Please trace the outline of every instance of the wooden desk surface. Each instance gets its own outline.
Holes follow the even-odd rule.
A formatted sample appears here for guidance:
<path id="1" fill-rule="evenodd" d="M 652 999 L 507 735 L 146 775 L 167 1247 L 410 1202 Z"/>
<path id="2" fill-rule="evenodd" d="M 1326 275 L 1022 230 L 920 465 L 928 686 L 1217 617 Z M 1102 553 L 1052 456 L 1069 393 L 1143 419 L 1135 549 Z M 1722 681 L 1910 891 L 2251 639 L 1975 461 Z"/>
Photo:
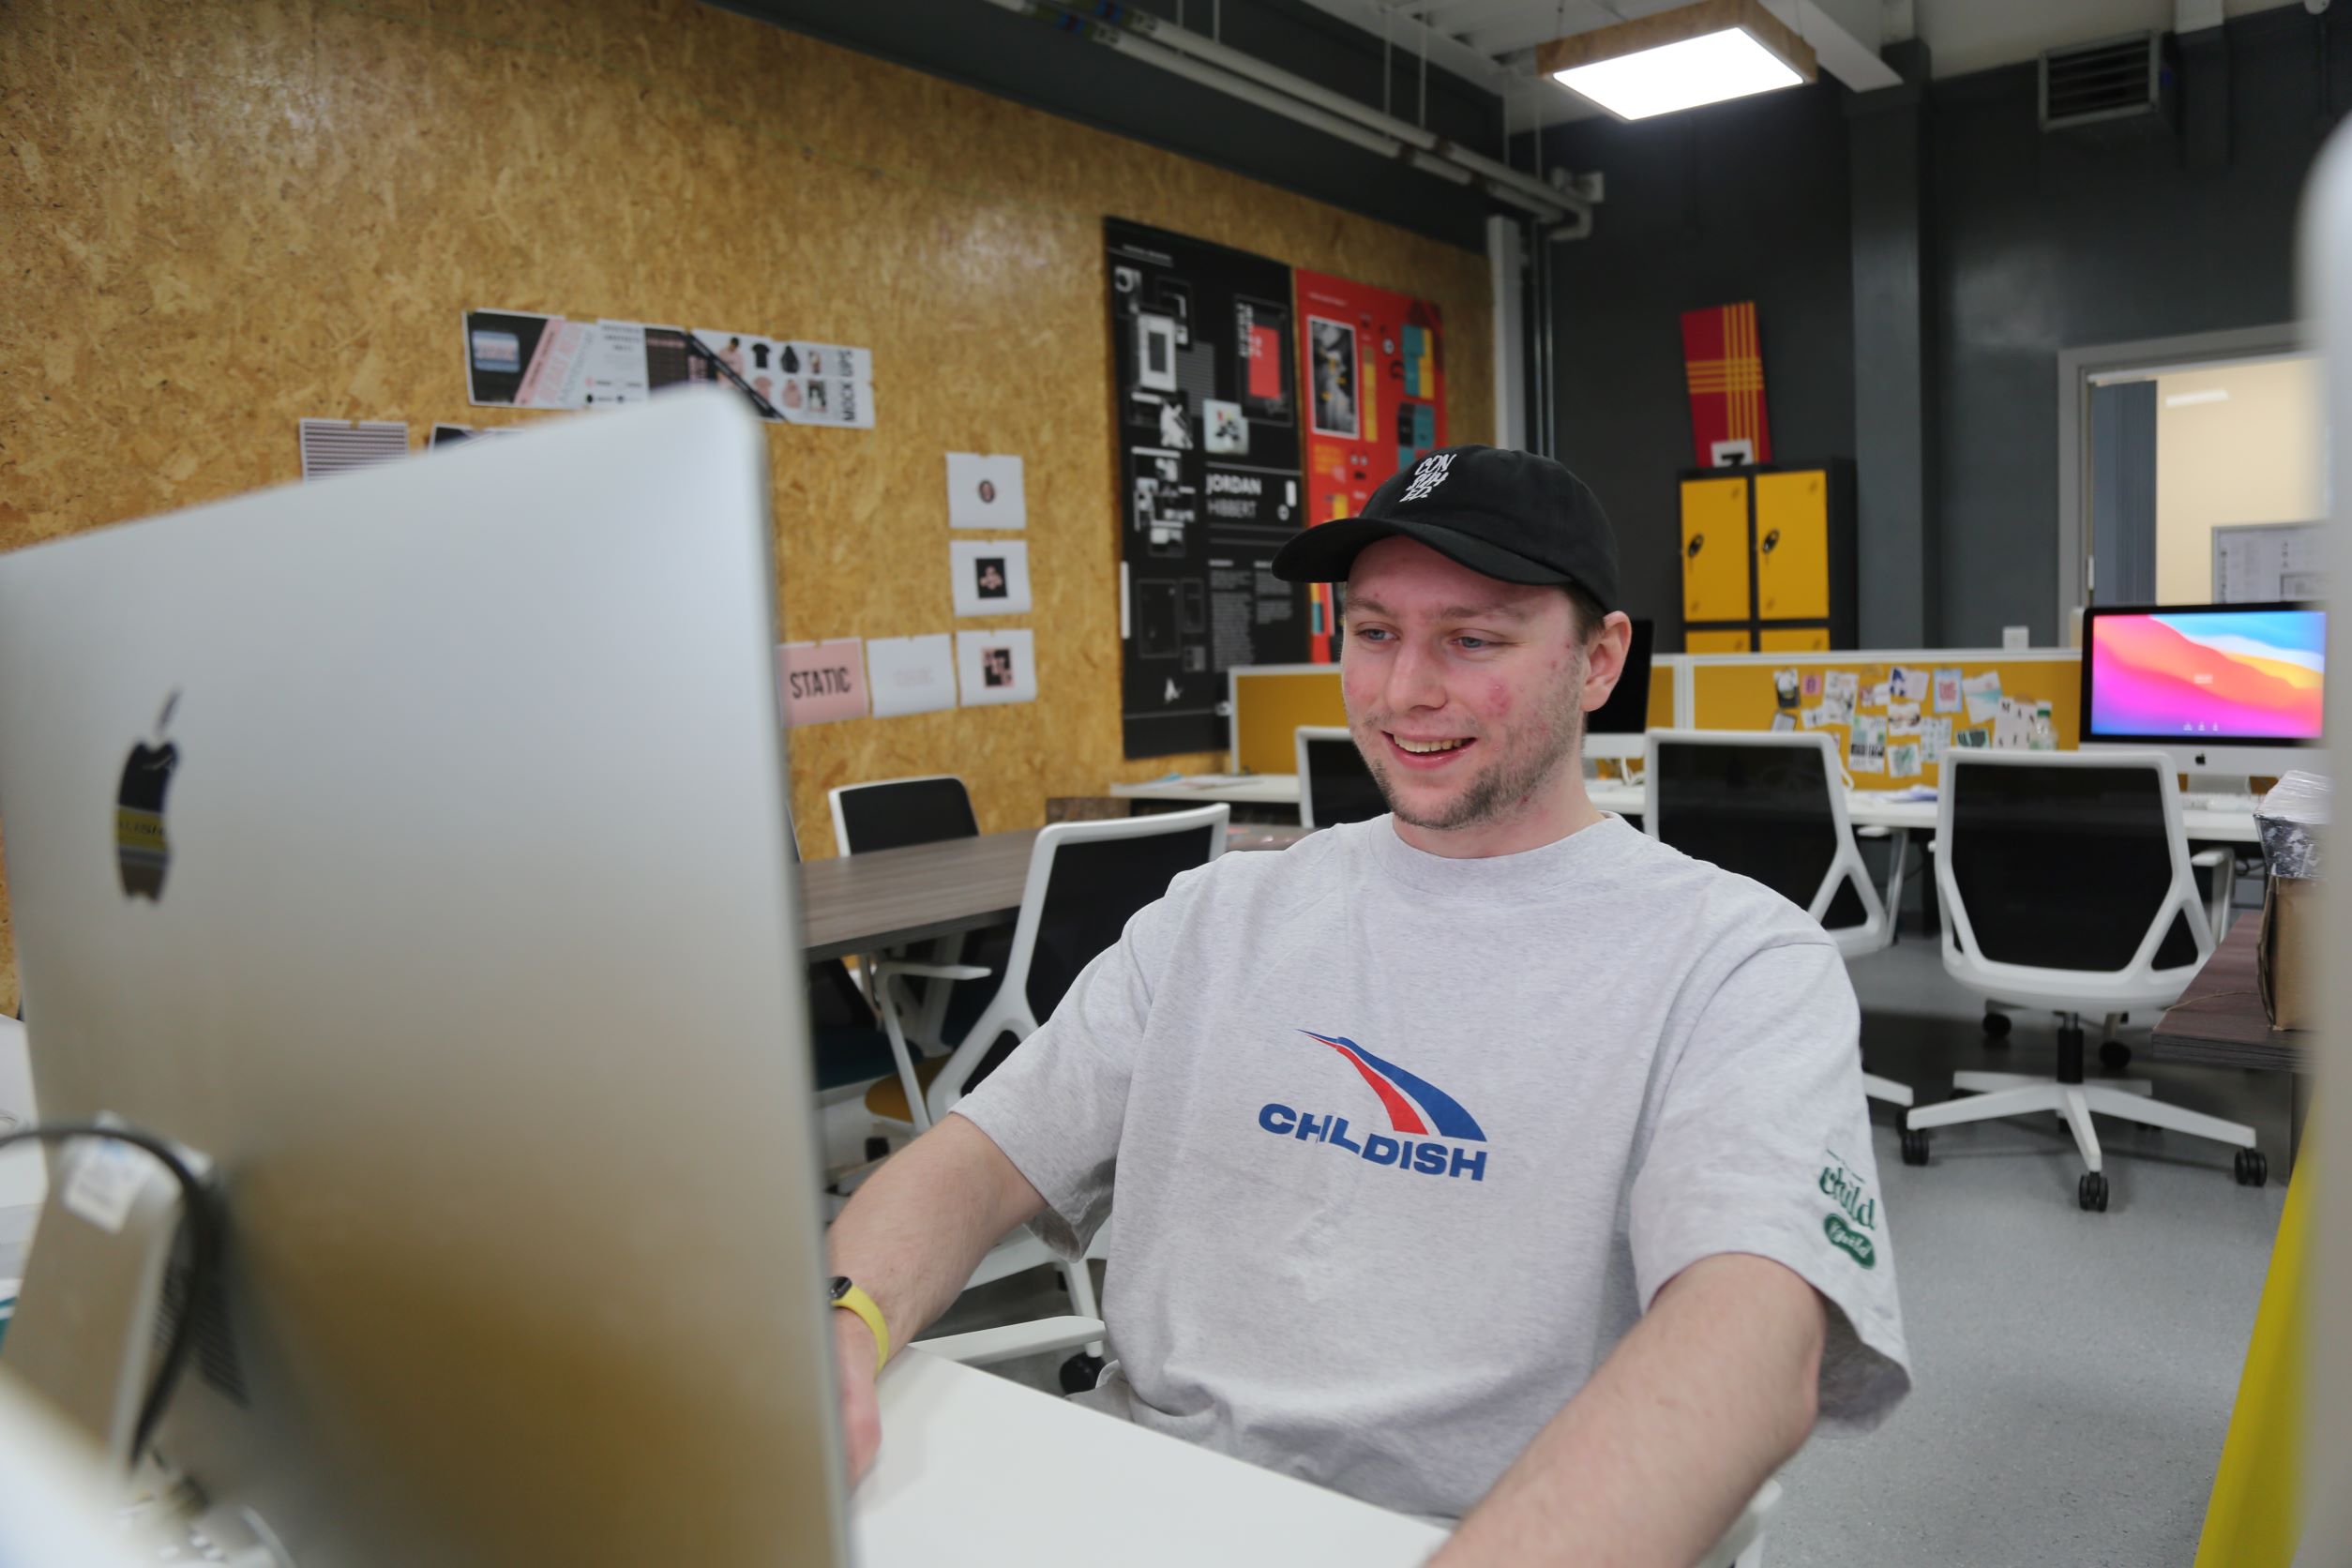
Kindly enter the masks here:
<path id="1" fill-rule="evenodd" d="M 2151 1058 L 2213 1065 L 2301 1072 L 2309 1070 L 2310 1032 L 2272 1030 L 2259 997 L 2256 957 L 2260 920 L 2251 913 L 2237 919 L 2208 962 L 2181 997 L 2156 1023 L 2148 1052 Z"/>
<path id="2" fill-rule="evenodd" d="M 810 961 L 858 954 L 1014 921 L 1024 890 L 1033 845 L 1039 830 L 1031 829 L 806 862 L 799 868 L 806 955 Z"/>
<path id="3" fill-rule="evenodd" d="M 1036 828 L 801 863 L 799 869 L 806 957 L 811 961 L 876 952 L 953 933 L 1014 923 L 1024 893 Z M 1285 849 L 1306 832 L 1296 827 L 1243 825 L 1229 830 L 1227 852 Z"/>

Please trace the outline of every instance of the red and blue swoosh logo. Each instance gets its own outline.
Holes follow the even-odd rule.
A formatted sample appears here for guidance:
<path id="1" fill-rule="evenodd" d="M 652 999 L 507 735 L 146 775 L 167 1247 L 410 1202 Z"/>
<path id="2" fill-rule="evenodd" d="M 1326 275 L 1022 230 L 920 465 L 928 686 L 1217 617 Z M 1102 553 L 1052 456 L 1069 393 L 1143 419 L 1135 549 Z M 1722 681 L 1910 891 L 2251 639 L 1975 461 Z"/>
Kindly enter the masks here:
<path id="1" fill-rule="evenodd" d="M 1300 1030 L 1302 1033 L 1335 1050 L 1353 1066 L 1379 1097 L 1397 1134 L 1433 1135 L 1459 1140 L 1485 1142 L 1480 1123 L 1455 1100 L 1422 1078 L 1380 1058 L 1352 1040 Z"/>

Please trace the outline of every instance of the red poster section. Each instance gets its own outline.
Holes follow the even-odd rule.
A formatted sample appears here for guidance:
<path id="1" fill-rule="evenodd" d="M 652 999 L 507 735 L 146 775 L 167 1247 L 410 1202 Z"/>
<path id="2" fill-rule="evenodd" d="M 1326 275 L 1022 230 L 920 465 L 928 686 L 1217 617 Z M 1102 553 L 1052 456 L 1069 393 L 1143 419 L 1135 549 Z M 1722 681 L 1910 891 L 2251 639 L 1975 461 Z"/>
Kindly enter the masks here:
<path id="1" fill-rule="evenodd" d="M 1441 320 L 1437 305 L 1395 293 L 1300 269 L 1294 274 L 1300 337 L 1301 388 L 1304 400 L 1306 520 L 1310 525 L 1357 514 L 1381 482 L 1446 442 Z M 1331 585 L 1316 584 L 1310 595 L 1309 656 L 1315 663 L 1334 662 L 1337 653 L 1336 599 Z"/>

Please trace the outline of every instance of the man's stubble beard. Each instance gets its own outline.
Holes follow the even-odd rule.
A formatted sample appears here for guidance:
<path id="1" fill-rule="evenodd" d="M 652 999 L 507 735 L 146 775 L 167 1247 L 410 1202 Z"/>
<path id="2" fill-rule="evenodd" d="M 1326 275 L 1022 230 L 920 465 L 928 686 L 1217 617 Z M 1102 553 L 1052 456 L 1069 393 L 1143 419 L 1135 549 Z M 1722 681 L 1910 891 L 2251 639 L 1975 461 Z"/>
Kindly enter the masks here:
<path id="1" fill-rule="evenodd" d="M 1550 717 L 1550 725 L 1539 749 L 1519 762 L 1508 757 L 1484 770 L 1441 813 L 1417 816 L 1398 802 L 1385 757 L 1360 744 L 1369 772 L 1396 820 L 1425 831 L 1447 832 L 1486 825 L 1503 819 L 1524 800 L 1537 792 L 1560 767 L 1575 762 L 1578 754 L 1584 723 L 1580 699 L 1589 670 L 1589 658 L 1580 651 L 1576 657 L 1576 676 L 1566 686 Z"/>

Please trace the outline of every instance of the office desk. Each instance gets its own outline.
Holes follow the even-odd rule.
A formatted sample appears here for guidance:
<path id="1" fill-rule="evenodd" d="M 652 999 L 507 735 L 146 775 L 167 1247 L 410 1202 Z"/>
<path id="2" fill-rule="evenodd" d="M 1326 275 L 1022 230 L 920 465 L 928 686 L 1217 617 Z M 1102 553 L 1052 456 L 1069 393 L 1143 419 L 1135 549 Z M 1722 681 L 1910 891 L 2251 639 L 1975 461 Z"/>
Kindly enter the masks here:
<path id="1" fill-rule="evenodd" d="M 875 1465 L 852 1496 L 852 1530 L 859 1561 L 870 1568 L 1015 1565 L 1024 1568 L 1169 1568 L 1259 1562 L 1378 1568 L 1420 1564 L 1446 1537 L 1440 1529 L 1075 1406 L 987 1372 L 912 1349 L 891 1362 L 879 1385 L 882 1439 Z"/>
<path id="2" fill-rule="evenodd" d="M 1298 804 L 1297 776 L 1268 774 L 1236 779 L 1229 776 L 1199 776 L 1193 782 L 1110 785 L 1108 793 L 1122 798 L 1209 804 L 1220 801 L 1265 805 Z M 1864 789 L 1849 792 L 1849 814 L 1854 826 L 1932 833 L 1937 824 L 1937 802 L 1888 799 L 1896 789 Z M 2187 837 L 2195 842 L 2254 844 L 2259 841 L 2251 813 L 2186 809 L 2182 815 Z M 1640 816 L 1646 808 L 1646 787 L 1614 780 L 1588 781 L 1588 792 L 1595 807 L 1622 815 Z"/>
<path id="3" fill-rule="evenodd" d="M 893 949 L 941 936 L 1014 923 L 1023 896 L 1037 828 L 805 862 L 798 867 L 806 955 L 811 961 Z M 1228 852 L 1286 848 L 1289 838 L 1277 829 L 1234 827 L 1229 836 Z"/>
<path id="4" fill-rule="evenodd" d="M 932 938 L 1014 922 L 1024 889 L 1037 829 L 1031 829 L 805 862 L 798 867 L 807 958 L 812 961 L 895 948 Z"/>
<path id="5" fill-rule="evenodd" d="M 2260 919 L 2249 916 L 2236 919 L 2201 971 L 2179 999 L 2156 1022 L 2148 1048 L 2149 1057 L 2208 1065 L 2309 1073 L 2311 1033 L 2272 1029 L 2259 997 L 2257 967 Z"/>

